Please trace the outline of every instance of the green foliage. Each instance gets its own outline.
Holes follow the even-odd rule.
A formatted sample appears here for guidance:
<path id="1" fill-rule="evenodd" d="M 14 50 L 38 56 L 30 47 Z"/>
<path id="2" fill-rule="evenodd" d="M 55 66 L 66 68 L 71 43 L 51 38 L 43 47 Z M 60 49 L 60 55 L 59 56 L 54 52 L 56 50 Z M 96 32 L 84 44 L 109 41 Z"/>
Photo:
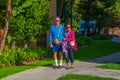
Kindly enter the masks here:
<path id="1" fill-rule="evenodd" d="M 5 18 L 5 12 L 7 12 L 3 9 L 1 9 L 0 12 L 0 28 L 3 28 L 5 24 L 5 20 L 6 16 Z M 4 13 L 4 14 L 3 15 L 3 13 Z"/>
<path id="2" fill-rule="evenodd" d="M 15 65 L 15 55 L 13 51 L 11 50 L 12 51 L 7 51 L 5 54 L 1 53 L 0 54 L 0 68 L 7 67 L 9 67 Z"/>
<path id="3" fill-rule="evenodd" d="M 28 62 L 36 60 L 41 59 L 48 57 L 52 56 L 51 55 L 50 51 L 51 52 L 49 48 L 44 49 L 39 47 L 35 48 L 29 48 L 23 49 L 19 48 L 15 49 L 10 49 L 3 53 L 0 53 L 0 68 L 9 67 L 15 65 L 20 65 L 24 63 L 22 62 Z M 49 55 L 48 53 L 49 52 Z"/>
<path id="4" fill-rule="evenodd" d="M 14 36 L 14 40 L 17 42 L 21 42 L 21 41 L 25 43 L 32 38 L 34 38 L 38 41 L 40 41 L 43 39 L 39 37 L 41 36 L 41 35 L 45 33 L 46 33 L 46 32 L 49 28 L 49 7 L 50 5 L 49 0 L 45 1 L 46 0 L 37 0 L 39 1 L 33 0 L 27 0 L 25 1 L 19 1 L 19 4 L 18 5 L 14 5 L 12 9 L 12 14 L 10 22 L 10 36 L 11 34 L 13 38 Z"/>
<path id="5" fill-rule="evenodd" d="M 66 3 L 64 7 L 63 14 L 62 16 L 64 21 L 63 23 L 68 24 L 66 23 L 71 23 L 71 17 L 72 19 L 72 27 L 76 32 L 78 28 L 81 20 L 81 15 L 82 17 L 81 13 L 80 13 L 76 10 L 78 10 L 78 5 L 77 7 L 78 1 L 76 0 L 73 1 L 73 0 L 69 1 L 71 0 L 66 0 L 65 3 Z M 72 1 L 72 3 L 70 2 Z M 71 14 L 71 12 L 72 12 L 72 13 Z"/>
<path id="6" fill-rule="evenodd" d="M 108 12 L 108 10 L 111 6 L 115 5 L 116 1 L 119 1 L 117 0 L 96 0 L 98 1 L 94 0 L 86 0 L 88 1 L 84 0 L 80 0 L 78 6 L 78 12 L 82 14 L 82 19 L 87 20 L 96 19 L 100 20 L 98 19 L 108 18 L 112 18 L 112 14 Z"/>
<path id="7" fill-rule="evenodd" d="M 0 6 L 6 6 L 8 0 L 0 0 Z M 17 3 L 18 0 L 11 0 L 11 4 L 13 5 Z"/>
<path id="8" fill-rule="evenodd" d="M 44 39 L 41 36 L 46 33 L 49 28 L 50 20 L 49 15 L 50 1 L 48 0 L 44 1 L 46 0 L 17 0 L 12 0 L 11 3 L 14 3 L 14 2 L 15 1 L 15 3 L 14 5 L 12 5 L 10 21 L 9 30 L 8 34 L 11 35 L 12 39 L 15 40 L 17 46 L 18 45 L 19 47 L 19 44 L 25 45 L 23 44 L 28 43 L 28 41 L 34 38 L 37 41 L 41 41 Z M 1 5 L 2 6 L 0 10 L 0 27 L 4 27 L 5 21 L 6 7 L 5 7 Z M 0 2 L 0 3 L 7 4 L 7 0 L 3 0 L 1 1 Z M 10 37 L 9 40 L 7 41 L 10 41 Z"/>
<path id="9" fill-rule="evenodd" d="M 80 25 L 80 21 L 82 20 L 82 16 L 81 13 L 78 12 L 78 5 L 77 7 L 79 0 L 75 0 L 75 1 L 72 8 L 72 27 L 77 33 L 78 31 L 78 29 Z"/>
<path id="10" fill-rule="evenodd" d="M 111 6 L 106 10 L 110 13 L 108 14 L 112 14 L 114 17 L 115 18 L 119 18 L 120 16 L 119 12 L 120 14 L 120 0 L 116 0 L 116 3 L 115 1 L 114 5 Z"/>
<path id="11" fill-rule="evenodd" d="M 111 35 L 101 34 L 96 34 L 91 37 L 95 40 L 108 40 L 112 39 L 115 35 Z"/>
<path id="12" fill-rule="evenodd" d="M 78 6 L 77 11 L 82 14 L 82 19 L 85 20 L 95 19 L 96 15 L 98 15 L 96 9 L 97 11 L 97 6 L 96 8 L 97 4 L 95 1 L 96 0 L 79 0 L 79 4 L 76 6 Z"/>
<path id="13" fill-rule="evenodd" d="M 103 28 L 101 27 L 108 26 L 106 27 L 111 26 L 111 22 L 109 21 L 104 21 L 108 19 L 109 20 L 116 18 L 119 19 L 120 6 L 119 3 L 120 5 L 120 0 L 79 0 L 79 2 L 77 6 L 78 6 L 77 11 L 78 12 L 82 15 L 82 20 L 93 20 L 93 19 L 97 20 L 98 33 L 100 33 L 100 30 Z"/>
<path id="14" fill-rule="evenodd" d="M 12 38 L 9 34 L 7 37 L 7 42 L 10 44 L 12 40 Z"/>
<path id="15" fill-rule="evenodd" d="M 90 44 L 92 40 L 92 38 L 85 36 L 77 36 L 76 41 L 77 41 L 77 45 L 78 47 L 81 46 Z"/>

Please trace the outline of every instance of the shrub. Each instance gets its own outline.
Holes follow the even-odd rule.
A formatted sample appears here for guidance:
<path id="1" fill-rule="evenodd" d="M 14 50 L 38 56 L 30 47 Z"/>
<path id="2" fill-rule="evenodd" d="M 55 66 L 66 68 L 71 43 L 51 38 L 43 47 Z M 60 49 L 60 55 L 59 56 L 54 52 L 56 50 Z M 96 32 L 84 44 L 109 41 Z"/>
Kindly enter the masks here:
<path id="1" fill-rule="evenodd" d="M 14 51 L 10 50 L 6 51 L 5 53 L 1 53 L 0 51 L 0 68 L 9 67 L 15 65 L 15 56 Z"/>
<path id="2" fill-rule="evenodd" d="M 113 36 L 114 38 L 114 35 L 110 35 L 102 34 L 94 34 L 96 35 L 92 36 L 93 39 L 98 40 L 108 40 L 112 38 Z"/>
<path id="3" fill-rule="evenodd" d="M 34 38 L 34 39 L 38 41 L 42 41 L 44 39 L 40 36 L 46 33 L 49 28 L 50 20 L 49 15 L 50 1 L 48 0 L 24 0 L 26 1 L 21 0 L 23 1 L 18 1 L 18 5 L 16 2 L 16 5 L 13 5 L 11 13 L 10 25 L 9 32 L 10 30 L 9 34 L 15 41 L 17 46 L 21 46 L 18 44 L 22 44 L 25 45 L 23 44 L 28 43 L 28 41 Z"/>
<path id="4" fill-rule="evenodd" d="M 51 54 L 51 52 L 49 48 L 44 49 L 39 47 L 35 47 L 37 48 L 28 48 L 24 49 L 18 48 L 14 49 L 10 49 L 3 53 L 0 52 L 0 68 L 8 67 L 16 65 L 22 65 L 24 61 L 25 62 L 28 62 L 40 59 L 46 58 L 50 56 Z"/>
<path id="5" fill-rule="evenodd" d="M 77 46 L 81 46 L 90 44 L 90 43 L 92 40 L 92 38 L 83 36 L 77 36 L 76 40 L 77 42 Z"/>

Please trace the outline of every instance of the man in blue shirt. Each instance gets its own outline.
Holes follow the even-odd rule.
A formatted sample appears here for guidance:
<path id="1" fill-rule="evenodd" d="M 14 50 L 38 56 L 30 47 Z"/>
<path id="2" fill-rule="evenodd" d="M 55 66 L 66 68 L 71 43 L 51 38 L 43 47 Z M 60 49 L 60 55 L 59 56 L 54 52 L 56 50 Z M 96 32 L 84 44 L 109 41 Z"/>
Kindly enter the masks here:
<path id="1" fill-rule="evenodd" d="M 60 24 L 60 17 L 56 17 L 54 21 L 54 24 L 51 26 L 50 31 L 49 42 L 50 46 L 52 49 L 54 59 L 55 63 L 55 67 L 53 68 L 61 68 L 62 66 L 63 53 L 62 52 L 62 43 L 61 45 L 64 35 L 65 30 L 64 32 L 64 26 Z M 59 52 L 60 58 L 60 64 L 58 65 L 57 59 L 57 55 Z"/>

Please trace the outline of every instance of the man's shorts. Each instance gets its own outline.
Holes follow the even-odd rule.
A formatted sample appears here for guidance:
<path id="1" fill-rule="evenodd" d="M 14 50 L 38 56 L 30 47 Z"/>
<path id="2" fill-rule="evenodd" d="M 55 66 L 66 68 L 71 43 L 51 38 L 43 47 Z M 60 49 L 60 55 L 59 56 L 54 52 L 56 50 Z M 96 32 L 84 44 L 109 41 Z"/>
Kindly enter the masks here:
<path id="1" fill-rule="evenodd" d="M 62 50 L 62 45 L 60 44 L 53 44 L 52 52 L 61 52 Z"/>

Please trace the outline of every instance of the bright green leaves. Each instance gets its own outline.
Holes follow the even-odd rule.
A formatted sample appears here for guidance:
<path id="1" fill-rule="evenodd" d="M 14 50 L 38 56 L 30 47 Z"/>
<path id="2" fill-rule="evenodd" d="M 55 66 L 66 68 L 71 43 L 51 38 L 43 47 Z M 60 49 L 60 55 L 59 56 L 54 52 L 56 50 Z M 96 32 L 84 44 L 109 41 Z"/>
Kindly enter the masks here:
<path id="1" fill-rule="evenodd" d="M 115 3 L 115 4 L 108 8 L 108 12 L 114 16 L 115 18 L 119 18 L 120 16 L 119 12 L 120 14 L 120 0 L 117 0 Z"/>
<path id="2" fill-rule="evenodd" d="M 49 28 L 49 12 L 50 4 L 48 0 L 44 1 L 46 0 L 25 0 L 27 1 L 23 1 L 19 2 L 19 5 L 17 5 L 13 6 L 12 12 L 12 16 L 10 22 L 11 20 L 10 25 L 10 31 L 15 34 L 12 34 L 12 36 L 16 38 L 14 39 L 19 42 L 21 42 L 21 41 L 25 43 L 29 42 L 27 41 L 33 38 L 35 38 L 35 39 L 40 41 L 43 39 L 39 37 L 41 36 L 41 35 L 45 33 L 46 33 L 46 32 Z"/>

